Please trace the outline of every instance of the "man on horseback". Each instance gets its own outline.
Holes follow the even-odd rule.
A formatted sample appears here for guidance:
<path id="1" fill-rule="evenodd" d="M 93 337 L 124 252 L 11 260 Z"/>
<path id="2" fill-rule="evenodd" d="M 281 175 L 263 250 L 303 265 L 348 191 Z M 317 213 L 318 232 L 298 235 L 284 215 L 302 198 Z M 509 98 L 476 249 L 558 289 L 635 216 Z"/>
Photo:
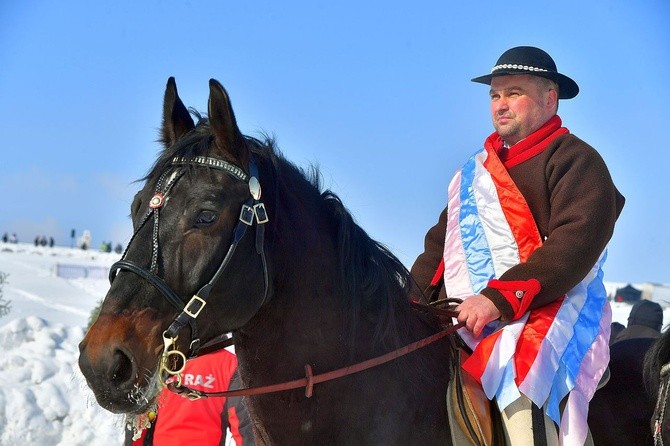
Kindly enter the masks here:
<path id="1" fill-rule="evenodd" d="M 523 46 L 504 51 L 490 73 L 471 81 L 490 85 L 491 114 L 495 131 L 485 140 L 484 149 L 474 154 L 457 173 L 448 187 L 448 205 L 425 237 L 425 251 L 418 257 L 411 270 L 421 290 L 428 290 L 444 283 L 442 294 L 462 299 L 457 320 L 466 326 L 458 332 L 472 353 L 461 367 L 481 384 L 488 399 L 495 400 L 502 414 L 506 442 L 511 445 L 564 444 L 579 445 L 592 443 L 586 422 L 589 402 L 608 365 L 611 312 L 601 277 L 605 251 L 625 201 L 614 185 L 604 161 L 595 149 L 567 131 L 557 113 L 559 99 L 572 99 L 580 92 L 574 80 L 558 72 L 554 60 L 540 48 Z"/>

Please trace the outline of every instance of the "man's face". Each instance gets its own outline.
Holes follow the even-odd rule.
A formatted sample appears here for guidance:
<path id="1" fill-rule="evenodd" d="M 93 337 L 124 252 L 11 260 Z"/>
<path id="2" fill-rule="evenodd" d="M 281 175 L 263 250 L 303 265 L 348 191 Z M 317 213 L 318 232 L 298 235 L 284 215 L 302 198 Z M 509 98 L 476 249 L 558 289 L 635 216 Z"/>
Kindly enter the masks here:
<path id="1" fill-rule="evenodd" d="M 549 89 L 546 83 L 541 79 L 531 75 L 520 74 L 495 77 L 492 79 L 490 93 L 492 118 L 494 127 L 497 132 L 507 144 L 512 145 L 536 131 L 555 114 L 558 93 L 554 89 Z"/>

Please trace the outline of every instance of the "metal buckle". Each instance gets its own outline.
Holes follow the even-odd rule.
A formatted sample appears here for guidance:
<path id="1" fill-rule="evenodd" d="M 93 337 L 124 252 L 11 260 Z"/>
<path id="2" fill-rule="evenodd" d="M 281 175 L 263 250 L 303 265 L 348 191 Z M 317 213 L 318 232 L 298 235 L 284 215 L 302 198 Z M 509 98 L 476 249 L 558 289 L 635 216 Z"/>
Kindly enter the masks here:
<path id="1" fill-rule="evenodd" d="M 245 204 L 242 206 L 240 215 L 239 220 L 250 227 L 253 223 L 254 215 L 255 214 L 254 209 L 249 206 Z"/>
<path id="2" fill-rule="evenodd" d="M 253 209 L 258 224 L 262 224 L 268 222 L 269 220 L 266 210 L 263 203 L 259 203 L 255 205 L 254 205 Z"/>
<path id="3" fill-rule="evenodd" d="M 196 318 L 205 306 L 206 305 L 206 301 L 198 296 L 194 294 L 190 301 L 188 302 L 183 311 L 192 318 Z"/>

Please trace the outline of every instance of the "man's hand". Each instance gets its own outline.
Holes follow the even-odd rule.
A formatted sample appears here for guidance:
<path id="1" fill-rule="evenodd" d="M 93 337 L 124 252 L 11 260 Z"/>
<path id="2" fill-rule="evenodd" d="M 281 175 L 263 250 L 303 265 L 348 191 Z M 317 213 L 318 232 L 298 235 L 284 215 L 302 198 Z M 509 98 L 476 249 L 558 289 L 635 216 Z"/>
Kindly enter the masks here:
<path id="1" fill-rule="evenodd" d="M 480 294 L 465 299 L 457 308 L 459 312 L 457 318 L 458 322 L 464 322 L 467 329 L 473 333 L 475 337 L 479 337 L 485 325 L 492 321 L 496 320 L 502 316 L 500 312 L 490 299 Z"/>

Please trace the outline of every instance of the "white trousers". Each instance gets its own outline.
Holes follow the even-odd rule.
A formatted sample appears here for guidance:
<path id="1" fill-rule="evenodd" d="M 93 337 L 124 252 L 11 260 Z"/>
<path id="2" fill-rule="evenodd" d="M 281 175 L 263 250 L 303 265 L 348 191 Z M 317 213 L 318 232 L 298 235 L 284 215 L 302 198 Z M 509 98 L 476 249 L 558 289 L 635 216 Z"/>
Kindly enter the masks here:
<path id="1" fill-rule="evenodd" d="M 545 435 L 547 446 L 559 446 L 558 428 L 552 419 L 542 412 L 544 419 L 544 433 L 533 433 L 532 413 L 531 409 L 532 403 L 529 398 L 522 396 L 506 408 L 502 413 L 503 428 L 505 433 L 506 444 L 510 446 L 534 446 L 534 434 Z M 584 446 L 593 446 L 593 440 L 589 432 Z"/>

